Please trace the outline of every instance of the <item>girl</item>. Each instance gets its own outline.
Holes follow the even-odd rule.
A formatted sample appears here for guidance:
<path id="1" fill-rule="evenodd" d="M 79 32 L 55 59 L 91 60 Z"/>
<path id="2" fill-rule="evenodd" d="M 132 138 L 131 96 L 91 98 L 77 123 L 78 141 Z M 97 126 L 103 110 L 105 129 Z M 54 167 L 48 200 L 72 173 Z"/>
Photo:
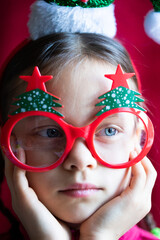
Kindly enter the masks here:
<path id="1" fill-rule="evenodd" d="M 125 239 L 135 240 L 156 238 L 134 226 L 138 222 L 147 214 L 151 207 L 151 195 L 156 177 L 156 173 L 151 163 L 146 157 L 140 162 L 129 168 L 116 169 L 107 167 L 96 159 L 87 146 L 83 137 L 78 137 L 62 163 L 52 170 L 41 172 L 26 171 L 17 167 L 5 157 L 5 173 L 12 197 L 13 208 L 24 227 L 30 239 L 60 239 L 67 240 L 73 237 L 82 240 L 101 240 L 106 239 L 110 240 Z M 53 74 L 53 79 L 46 82 L 47 92 L 60 97 L 60 103 L 65 107 L 57 109 L 65 117 L 65 122 L 79 128 L 91 124 L 95 119 L 95 114 L 103 108 L 96 106 L 98 97 L 111 89 L 111 80 L 105 78 L 103 74 L 115 74 L 118 63 L 126 73 L 133 73 L 134 71 L 128 55 L 123 47 L 118 43 L 101 35 L 73 33 L 61 33 L 47 36 L 27 43 L 11 60 L 7 66 L 1 78 L 0 95 L 1 126 L 3 126 L 12 112 L 16 110 L 15 106 L 10 107 L 14 99 L 25 92 L 27 85 L 19 76 L 33 76 L 34 67 L 38 66 L 42 76 Z M 49 130 L 45 128 L 46 124 L 41 117 L 38 121 L 43 122 L 33 136 L 49 139 L 48 144 L 35 145 L 37 141 L 27 142 L 28 133 L 32 127 L 33 119 L 26 119 L 15 126 L 12 136 L 13 148 L 18 159 L 24 164 L 26 163 L 35 167 L 37 163 L 41 164 L 42 159 L 50 161 L 55 157 L 59 158 L 64 147 L 61 141 L 67 142 L 59 125 Z M 107 123 L 104 134 L 103 122 L 96 130 L 96 139 L 103 138 L 105 134 L 109 139 L 109 151 L 102 158 L 106 157 L 109 162 L 130 160 L 134 159 L 137 151 L 137 146 L 135 147 L 137 140 L 133 132 L 137 123 L 134 117 L 126 114 L 122 116 L 118 114 L 111 117 L 114 124 Z M 128 136 L 129 145 L 120 140 L 119 145 L 112 148 L 113 139 L 123 135 Z M 24 136 L 25 148 L 22 142 L 17 148 L 14 138 L 23 132 Z M 132 76 L 128 81 L 130 88 L 134 90 L 138 89 L 136 77 Z M 52 150 L 54 136 L 59 139 L 56 153 Z M 52 124 L 47 122 L 47 126 Z M 26 128 L 28 131 L 25 136 Z"/>

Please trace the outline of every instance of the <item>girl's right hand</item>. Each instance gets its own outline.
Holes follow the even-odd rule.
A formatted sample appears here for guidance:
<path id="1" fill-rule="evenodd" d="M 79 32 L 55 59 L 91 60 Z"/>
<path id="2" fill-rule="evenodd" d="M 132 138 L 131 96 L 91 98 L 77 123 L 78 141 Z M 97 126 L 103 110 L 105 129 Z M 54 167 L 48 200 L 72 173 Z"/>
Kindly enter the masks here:
<path id="1" fill-rule="evenodd" d="M 71 234 L 68 228 L 63 224 L 56 219 L 49 211 L 39 200 L 36 194 L 33 189 L 29 187 L 28 181 L 26 177 L 26 172 L 12 164 L 5 156 L 5 173 L 8 185 L 11 193 L 13 210 L 14 210 L 20 220 L 28 234 L 31 240 L 55 240 L 60 239 L 67 240 L 71 239 Z M 18 150 L 18 154 L 23 163 L 25 161 L 25 156 L 24 151 L 20 148 Z"/>
<path id="2" fill-rule="evenodd" d="M 106 239 L 111 240 L 117 240 L 136 224 L 150 211 L 151 205 L 151 197 L 152 191 L 157 175 L 155 170 L 149 159 L 145 157 L 142 161 L 133 166 L 132 167 L 132 174 L 129 186 L 118 196 L 114 198 L 110 201 L 105 204 L 100 208 L 90 217 L 86 221 L 81 224 L 80 233 L 80 240 L 102 240 Z"/>

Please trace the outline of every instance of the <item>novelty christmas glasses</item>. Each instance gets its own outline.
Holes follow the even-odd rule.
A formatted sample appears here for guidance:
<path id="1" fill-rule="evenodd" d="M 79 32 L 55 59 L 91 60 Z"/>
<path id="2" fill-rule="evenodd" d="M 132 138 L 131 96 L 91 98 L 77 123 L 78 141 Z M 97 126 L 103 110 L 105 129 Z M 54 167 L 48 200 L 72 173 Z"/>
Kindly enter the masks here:
<path id="1" fill-rule="evenodd" d="M 56 102 L 60 99 L 46 91 L 45 82 L 52 78 L 52 76 L 41 76 L 38 67 L 35 67 L 32 76 L 21 76 L 20 78 L 28 82 L 28 86 L 25 93 L 21 94 L 12 104 L 16 106 L 14 112 L 10 115 L 8 120 L 2 128 L 1 139 L 1 145 L 4 152 L 9 159 L 17 166 L 26 170 L 33 171 L 45 171 L 53 169 L 60 165 L 66 159 L 72 148 L 76 139 L 81 138 L 85 139 L 86 146 L 90 151 L 92 155 L 99 163 L 111 168 L 126 168 L 131 166 L 141 160 L 148 152 L 152 146 L 154 133 L 152 123 L 141 106 L 135 103 L 144 101 L 135 95 L 141 95 L 130 89 L 127 83 L 127 79 L 133 76 L 133 73 L 123 73 L 119 64 L 115 74 L 104 76 L 114 81 L 110 90 L 99 97 L 100 101 L 96 105 L 100 111 L 97 114 L 94 121 L 88 125 L 80 128 L 71 125 L 64 121 L 64 117 L 60 112 L 62 105 Z"/>

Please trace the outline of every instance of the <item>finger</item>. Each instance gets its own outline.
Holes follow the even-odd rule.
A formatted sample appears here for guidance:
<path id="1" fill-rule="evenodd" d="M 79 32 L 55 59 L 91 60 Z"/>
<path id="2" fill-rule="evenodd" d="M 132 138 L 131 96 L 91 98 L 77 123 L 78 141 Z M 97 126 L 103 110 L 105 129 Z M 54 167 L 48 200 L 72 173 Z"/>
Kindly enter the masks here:
<path id="1" fill-rule="evenodd" d="M 143 166 L 141 162 L 138 162 L 138 163 L 132 166 L 132 175 L 129 187 L 136 192 L 136 191 L 140 191 L 145 187 L 146 181 L 146 173 Z"/>
<path id="2" fill-rule="evenodd" d="M 9 160 L 8 159 L 5 155 L 4 157 L 5 163 L 5 175 L 7 182 L 8 185 L 10 189 L 11 191 L 13 187 L 13 178 L 14 164 Z"/>
<path id="3" fill-rule="evenodd" d="M 153 165 L 150 160 L 146 157 L 141 161 L 141 162 L 144 169 L 146 173 L 146 187 L 148 190 L 152 190 L 154 186 L 157 176 L 157 173 Z"/>
<path id="4" fill-rule="evenodd" d="M 15 190 L 19 192 L 19 190 L 23 191 L 24 192 L 28 187 L 28 181 L 26 177 L 26 171 L 22 169 L 15 166 L 13 173 L 13 177 L 15 185 Z M 19 158 L 22 163 L 25 163 L 25 153 L 23 149 L 19 147 L 17 151 L 18 160 Z"/>
<path id="5" fill-rule="evenodd" d="M 5 163 L 5 175 L 10 176 L 12 175 L 14 166 L 12 162 L 4 155 L 3 156 Z"/>

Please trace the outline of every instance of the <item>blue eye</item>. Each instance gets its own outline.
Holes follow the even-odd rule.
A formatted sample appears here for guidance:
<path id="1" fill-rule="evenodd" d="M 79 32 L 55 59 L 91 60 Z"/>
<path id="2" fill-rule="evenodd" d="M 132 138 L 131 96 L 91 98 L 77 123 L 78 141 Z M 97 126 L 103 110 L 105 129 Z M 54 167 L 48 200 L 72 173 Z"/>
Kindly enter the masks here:
<path id="1" fill-rule="evenodd" d="M 118 134 L 119 131 L 115 128 L 111 127 L 107 127 L 109 128 L 103 128 L 96 133 L 96 136 L 99 137 L 105 137 L 108 136 L 106 137 L 116 136 L 114 135 Z"/>
<path id="2" fill-rule="evenodd" d="M 103 129 L 105 130 L 105 135 L 109 136 L 113 136 L 117 134 L 117 130 L 115 128 L 109 127 L 111 128 L 107 128 Z"/>

